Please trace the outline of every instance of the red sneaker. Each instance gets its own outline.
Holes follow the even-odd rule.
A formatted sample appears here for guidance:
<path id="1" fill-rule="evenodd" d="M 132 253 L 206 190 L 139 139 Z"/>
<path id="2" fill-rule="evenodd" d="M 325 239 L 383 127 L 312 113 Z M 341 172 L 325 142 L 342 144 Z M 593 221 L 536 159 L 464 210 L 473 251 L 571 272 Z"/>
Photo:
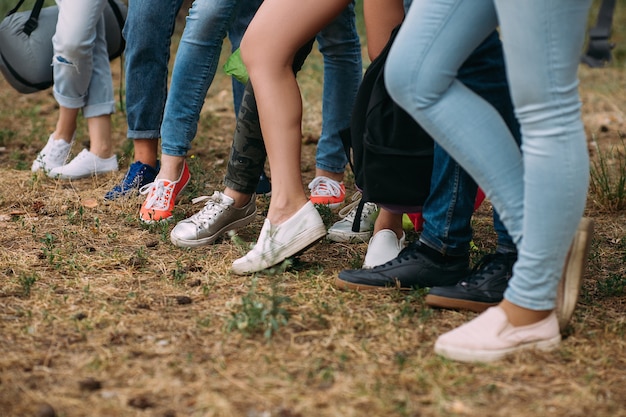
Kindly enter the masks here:
<path id="1" fill-rule="evenodd" d="M 327 205 L 331 208 L 337 208 L 345 201 L 345 187 L 343 183 L 324 176 L 318 176 L 308 186 L 311 191 L 310 201 L 314 204 Z"/>
<path id="2" fill-rule="evenodd" d="M 145 223 L 151 223 L 170 220 L 176 199 L 180 193 L 188 183 L 190 179 L 190 173 L 187 165 L 185 161 L 179 178 L 175 181 L 170 181 L 163 179 L 157 179 L 153 182 L 144 186 L 140 190 L 140 194 L 148 194 L 140 210 L 140 220 Z"/>

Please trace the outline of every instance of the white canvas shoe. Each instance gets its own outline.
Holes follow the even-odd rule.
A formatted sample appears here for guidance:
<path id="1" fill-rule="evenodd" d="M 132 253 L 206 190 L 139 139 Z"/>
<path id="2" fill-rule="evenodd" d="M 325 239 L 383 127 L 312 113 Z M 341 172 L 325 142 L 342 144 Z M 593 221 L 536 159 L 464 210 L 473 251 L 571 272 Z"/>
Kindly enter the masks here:
<path id="1" fill-rule="evenodd" d="M 85 149 L 83 149 L 74 159 L 67 164 L 53 169 L 47 175 L 52 178 L 63 179 L 77 179 L 89 177 L 95 175 L 116 171 L 118 170 L 118 164 L 116 155 L 105 159 L 99 157 Z"/>
<path id="2" fill-rule="evenodd" d="M 51 134 L 45 146 L 38 154 L 31 167 L 31 171 L 35 172 L 41 169 L 42 170 L 47 173 L 51 170 L 65 164 L 71 148 L 74 137 L 69 143 L 62 139 L 54 139 L 52 134 Z"/>
<path id="3" fill-rule="evenodd" d="M 232 267 L 233 272 L 240 275 L 254 273 L 268 268 L 278 264 L 287 258 L 294 255 L 307 248 L 321 239 L 326 235 L 326 229 L 320 214 L 309 200 L 303 207 L 284 223 L 274 226 L 265 218 L 257 243 L 245 256 L 234 261 Z"/>

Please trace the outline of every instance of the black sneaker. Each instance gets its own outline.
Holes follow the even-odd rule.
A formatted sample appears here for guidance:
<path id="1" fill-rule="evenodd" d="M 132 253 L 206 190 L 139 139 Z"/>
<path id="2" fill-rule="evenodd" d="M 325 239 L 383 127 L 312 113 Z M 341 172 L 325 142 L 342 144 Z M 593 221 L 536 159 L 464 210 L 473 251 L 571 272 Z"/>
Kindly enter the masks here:
<path id="1" fill-rule="evenodd" d="M 423 250 L 419 241 L 410 244 L 407 248 L 403 249 L 396 258 L 382 265 L 369 269 L 342 270 L 335 280 L 335 285 L 340 289 L 374 290 L 384 288 L 393 288 L 401 290 L 410 290 L 414 288 L 431 287 L 435 285 L 450 285 L 457 282 L 469 273 L 469 259 L 464 257 L 450 262 L 434 262 Z"/>
<path id="2" fill-rule="evenodd" d="M 502 254 L 497 253 L 484 256 L 481 260 L 473 269 L 470 275 L 453 286 L 440 286 L 431 288 L 425 299 L 426 304 L 433 307 L 468 310 L 481 312 L 492 306 L 497 305 L 502 299 L 512 273 L 513 265 L 517 259 L 517 253 Z"/>

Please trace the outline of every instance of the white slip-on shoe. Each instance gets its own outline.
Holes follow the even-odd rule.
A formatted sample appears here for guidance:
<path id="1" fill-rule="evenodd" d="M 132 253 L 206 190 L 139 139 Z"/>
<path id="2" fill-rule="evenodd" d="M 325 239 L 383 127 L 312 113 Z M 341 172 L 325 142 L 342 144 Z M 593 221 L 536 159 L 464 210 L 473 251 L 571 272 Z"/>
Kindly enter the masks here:
<path id="1" fill-rule="evenodd" d="M 51 134 L 45 146 L 38 154 L 31 167 L 31 171 L 35 172 L 41 169 L 42 170 L 47 173 L 53 169 L 64 165 L 68 157 L 74 138 L 73 136 L 69 143 L 62 139 L 54 139 L 52 134 Z"/>
<path id="2" fill-rule="evenodd" d="M 554 311 L 546 318 L 534 324 L 523 326 L 512 326 L 508 321 L 506 314 L 498 305 L 488 309 L 474 319 L 453 330 L 438 337 L 434 349 L 436 353 L 449 359 L 464 362 L 492 362 L 503 358 L 508 354 L 527 349 L 537 349 L 547 351 L 555 349 L 560 344 L 561 338 L 557 318 Z"/>
<path id="3" fill-rule="evenodd" d="M 233 272 L 240 275 L 249 274 L 263 270 L 280 263 L 287 258 L 304 250 L 321 239 L 326 235 L 326 229 L 322 219 L 314 205 L 309 200 L 303 207 L 290 218 L 282 224 L 275 226 L 270 223 L 268 219 L 265 220 L 257 242 L 254 246 L 245 256 L 234 261 L 232 267 Z"/>
<path id="4" fill-rule="evenodd" d="M 370 240 L 368 246 L 363 265 L 363 268 L 372 268 L 376 266 L 381 265 L 397 257 L 404 247 L 405 245 L 406 236 L 404 232 L 399 240 L 393 230 L 383 229 L 374 234 Z"/>
<path id="5" fill-rule="evenodd" d="M 99 157 L 84 148 L 74 159 L 67 164 L 53 169 L 48 172 L 48 176 L 52 178 L 63 179 L 79 179 L 115 171 L 119 169 L 116 155 L 105 159 Z"/>
<path id="6" fill-rule="evenodd" d="M 561 331 L 563 331 L 569 322 L 573 314 L 578 298 L 585 271 L 593 234 L 593 220 L 588 218 L 583 217 L 580 222 L 567 256 L 563 272 L 562 277 L 557 288 L 556 309 L 555 309 Z"/>

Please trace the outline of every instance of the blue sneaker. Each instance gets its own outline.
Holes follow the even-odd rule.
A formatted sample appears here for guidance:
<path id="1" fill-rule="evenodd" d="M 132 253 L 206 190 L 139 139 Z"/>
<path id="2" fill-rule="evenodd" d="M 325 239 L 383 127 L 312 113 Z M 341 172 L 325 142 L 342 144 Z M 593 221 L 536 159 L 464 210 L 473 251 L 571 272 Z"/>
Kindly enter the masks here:
<path id="1" fill-rule="evenodd" d="M 270 196 L 271 194 L 271 184 L 270 179 L 266 176 L 265 171 L 263 171 L 260 176 L 258 184 L 256 190 L 256 194 L 259 195 L 265 195 Z"/>
<path id="2" fill-rule="evenodd" d="M 120 198 L 138 194 L 140 188 L 147 184 L 154 182 L 160 168 L 160 164 L 157 160 L 157 168 L 152 167 L 139 161 L 137 161 L 131 164 L 123 180 L 111 190 L 105 194 L 105 200 L 114 200 Z"/>

